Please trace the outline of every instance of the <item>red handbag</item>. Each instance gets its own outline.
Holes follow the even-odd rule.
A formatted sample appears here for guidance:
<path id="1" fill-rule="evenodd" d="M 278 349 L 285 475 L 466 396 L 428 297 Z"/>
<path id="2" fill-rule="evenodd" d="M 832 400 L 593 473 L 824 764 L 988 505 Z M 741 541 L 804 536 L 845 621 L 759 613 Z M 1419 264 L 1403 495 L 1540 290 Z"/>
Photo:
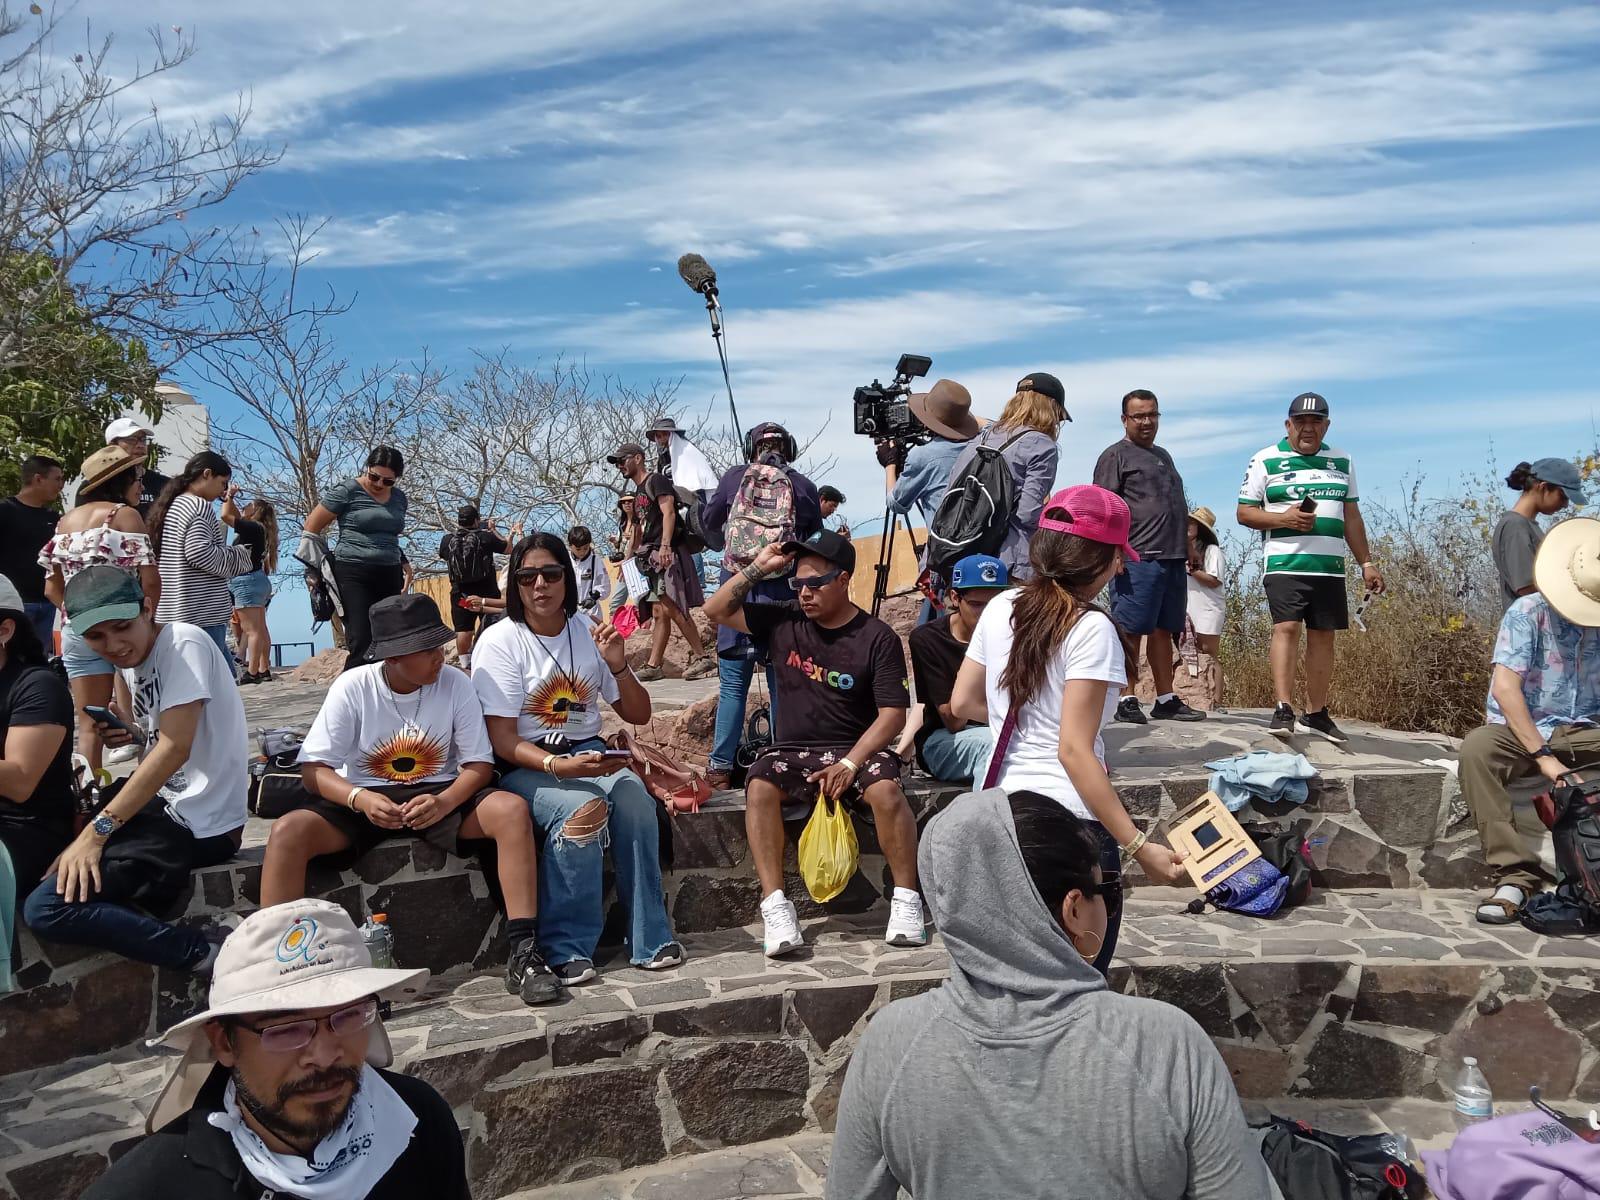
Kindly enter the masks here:
<path id="1" fill-rule="evenodd" d="M 661 748 L 638 738 L 625 728 L 613 734 L 606 742 L 611 748 L 628 750 L 632 756 L 632 764 L 650 793 L 660 801 L 673 814 L 698 811 L 713 792 L 703 775 L 694 769 L 681 766 Z"/>

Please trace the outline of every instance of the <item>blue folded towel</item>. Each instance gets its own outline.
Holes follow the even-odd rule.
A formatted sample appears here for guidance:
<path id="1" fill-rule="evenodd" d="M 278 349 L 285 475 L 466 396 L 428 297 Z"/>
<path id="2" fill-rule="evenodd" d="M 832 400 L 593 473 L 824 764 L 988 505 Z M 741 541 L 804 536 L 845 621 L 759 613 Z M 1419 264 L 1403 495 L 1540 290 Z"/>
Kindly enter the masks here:
<path id="1" fill-rule="evenodd" d="M 1211 772 L 1209 785 L 1232 813 L 1246 806 L 1252 798 L 1276 802 L 1304 803 L 1308 797 L 1307 779 L 1316 776 L 1316 768 L 1302 755 L 1263 750 L 1257 750 L 1245 754 L 1206 763 Z"/>

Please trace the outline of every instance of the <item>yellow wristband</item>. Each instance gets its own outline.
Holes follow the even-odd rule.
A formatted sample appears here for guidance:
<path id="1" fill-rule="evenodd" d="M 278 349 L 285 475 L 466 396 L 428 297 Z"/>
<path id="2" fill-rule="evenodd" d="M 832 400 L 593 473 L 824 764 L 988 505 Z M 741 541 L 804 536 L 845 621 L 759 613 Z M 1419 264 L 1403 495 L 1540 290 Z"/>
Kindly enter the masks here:
<path id="1" fill-rule="evenodd" d="M 554 753 L 547 753 L 541 765 L 541 770 L 545 773 L 554 775 L 552 765 L 557 757 Z"/>

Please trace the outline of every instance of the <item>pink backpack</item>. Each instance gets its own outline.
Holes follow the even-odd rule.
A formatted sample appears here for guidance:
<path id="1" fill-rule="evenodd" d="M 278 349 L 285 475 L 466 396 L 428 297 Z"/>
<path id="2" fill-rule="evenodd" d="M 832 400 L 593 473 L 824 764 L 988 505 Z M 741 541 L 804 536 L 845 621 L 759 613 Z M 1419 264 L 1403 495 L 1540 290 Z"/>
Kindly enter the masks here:
<path id="1" fill-rule="evenodd" d="M 724 564 L 733 572 L 748 566 L 766 545 L 794 540 L 796 534 L 794 488 L 787 469 L 775 463 L 757 461 L 746 468 L 731 506 L 725 528 Z"/>

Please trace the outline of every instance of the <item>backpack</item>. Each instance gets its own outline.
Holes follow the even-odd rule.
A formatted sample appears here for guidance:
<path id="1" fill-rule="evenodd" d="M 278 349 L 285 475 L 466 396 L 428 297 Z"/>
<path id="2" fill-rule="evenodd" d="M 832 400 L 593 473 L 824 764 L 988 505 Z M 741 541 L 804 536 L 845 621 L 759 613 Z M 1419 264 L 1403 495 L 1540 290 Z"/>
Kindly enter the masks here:
<path id="1" fill-rule="evenodd" d="M 332 596 L 322 574 L 314 568 L 307 567 L 304 577 L 306 589 L 310 603 L 314 631 L 316 626 L 332 620 L 337 613 Z"/>
<path id="2" fill-rule="evenodd" d="M 1301 1122 L 1270 1115 L 1266 1125 L 1254 1126 L 1265 1162 L 1287 1200 L 1417 1200 L 1426 1194 L 1422 1176 L 1407 1163 L 1399 1139 L 1390 1134 L 1345 1137 L 1318 1131 Z"/>
<path id="3" fill-rule="evenodd" d="M 701 493 L 674 484 L 674 491 L 677 503 L 677 525 L 683 532 L 683 544 L 691 555 L 702 553 L 707 547 L 702 519 L 703 497 Z"/>
<path id="4" fill-rule="evenodd" d="M 1539 806 L 1539 815 L 1552 832 L 1558 876 L 1574 902 L 1585 906 L 1593 916 L 1600 917 L 1600 781 L 1586 781 L 1578 784 L 1553 788 L 1549 794 L 1549 802 Z"/>
<path id="5" fill-rule="evenodd" d="M 997 447 L 980 438 L 973 456 L 952 478 L 928 529 L 926 567 L 946 579 L 955 562 L 971 554 L 996 554 L 1003 544 L 1016 503 L 1016 489 L 1010 467 L 1003 457 L 1004 451 L 1031 430 L 1021 430 Z"/>
<path id="6" fill-rule="evenodd" d="M 1295 830 L 1281 830 L 1268 826 L 1242 826 L 1261 853 L 1261 857 L 1189 905 L 1188 912 L 1202 913 L 1207 902 L 1222 910 L 1270 918 L 1283 909 L 1305 904 L 1312 891 L 1310 848 L 1303 835 Z"/>
<path id="7" fill-rule="evenodd" d="M 794 487 L 787 468 L 775 462 L 755 462 L 746 468 L 730 508 L 725 530 L 724 566 L 735 572 L 751 564 L 762 549 L 773 542 L 783 543 L 795 539 L 796 527 Z"/>
<path id="8" fill-rule="evenodd" d="M 494 555 L 477 528 L 455 532 L 447 535 L 446 567 L 450 581 L 456 585 L 493 578 L 495 574 Z"/>

